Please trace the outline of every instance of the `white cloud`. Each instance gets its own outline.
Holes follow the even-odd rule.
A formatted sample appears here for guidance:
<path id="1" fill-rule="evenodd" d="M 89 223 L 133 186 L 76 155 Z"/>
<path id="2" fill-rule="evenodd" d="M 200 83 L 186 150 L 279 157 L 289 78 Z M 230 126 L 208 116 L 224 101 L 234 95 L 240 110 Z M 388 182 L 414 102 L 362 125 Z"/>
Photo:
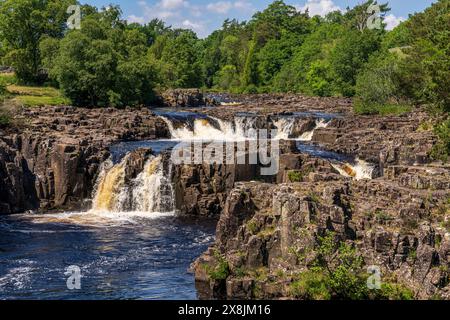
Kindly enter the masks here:
<path id="1" fill-rule="evenodd" d="M 392 14 L 388 14 L 384 19 L 384 23 L 387 25 L 386 28 L 388 30 L 392 30 L 402 22 L 406 20 L 405 18 L 401 17 L 397 17 Z"/>
<path id="2" fill-rule="evenodd" d="M 308 0 L 304 6 L 298 5 L 296 6 L 297 10 L 304 12 L 308 9 L 309 11 L 310 16 L 321 15 L 319 16 L 324 16 L 331 12 L 336 11 L 343 11 L 340 7 L 335 4 L 332 0 Z"/>
<path id="3" fill-rule="evenodd" d="M 162 0 L 156 5 L 164 9 L 170 9 L 168 10 L 177 9 L 188 6 L 188 2 L 184 0 Z"/>
<path id="4" fill-rule="evenodd" d="M 133 15 L 129 15 L 127 19 L 128 21 L 128 22 L 132 23 L 136 23 L 143 24 L 146 22 L 144 17 L 140 17 Z"/>
<path id="5" fill-rule="evenodd" d="M 220 2 L 210 3 L 207 6 L 207 10 L 218 13 L 223 14 L 227 13 L 233 6 L 234 5 L 230 2 L 224 1 L 218 1 Z"/>
<path id="6" fill-rule="evenodd" d="M 208 11 L 214 12 L 220 14 L 225 14 L 229 12 L 230 10 L 234 9 L 241 10 L 250 11 L 254 10 L 252 4 L 245 0 L 239 0 L 234 2 L 230 1 L 222 1 L 214 2 L 210 3 L 206 6 Z"/>

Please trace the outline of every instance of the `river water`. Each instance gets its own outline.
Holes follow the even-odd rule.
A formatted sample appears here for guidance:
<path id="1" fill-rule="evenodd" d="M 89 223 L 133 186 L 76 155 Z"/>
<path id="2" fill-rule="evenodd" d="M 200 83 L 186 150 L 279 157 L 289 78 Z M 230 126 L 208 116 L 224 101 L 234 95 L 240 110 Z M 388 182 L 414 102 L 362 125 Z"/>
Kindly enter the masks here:
<path id="1" fill-rule="evenodd" d="M 23 215 L 0 218 L 0 299 L 169 299 L 197 299 L 193 274 L 188 272 L 191 263 L 205 251 L 214 240 L 215 222 L 178 219 L 172 215 L 119 214 L 65 214 L 35 216 Z M 65 274 L 67 268 L 74 265 L 81 269 L 81 290 L 68 290 L 67 283 L 70 274 Z"/>
<path id="2" fill-rule="evenodd" d="M 180 218 L 174 214 L 173 189 L 168 178 L 172 174 L 164 171 L 158 154 L 177 145 L 181 141 L 195 139 L 206 139 L 233 140 L 245 138 L 245 133 L 256 126 L 252 115 L 237 117 L 234 123 L 227 123 L 218 119 L 208 119 L 201 115 L 176 112 L 166 112 L 162 109 L 161 114 L 170 125 L 173 139 L 166 140 L 120 143 L 111 147 L 112 158 L 109 166 L 99 177 L 99 187 L 93 199 L 93 210 L 83 213 L 65 213 L 41 215 L 29 214 L 0 217 L 0 299 L 197 299 L 193 275 L 189 271 L 190 265 L 214 242 L 215 222 Z M 142 147 L 152 148 L 156 158 L 151 159 L 141 175 L 129 186 L 123 185 L 123 161 L 130 152 Z M 340 162 L 348 158 L 324 150 L 308 143 L 312 136 L 312 132 L 298 138 L 298 148 L 303 152 Z M 66 282 L 71 275 L 65 271 L 70 267 L 79 268 L 81 289 L 70 289 Z M 291 119 L 282 120 L 278 122 L 282 139 L 290 135 Z M 319 113 L 317 127 L 323 127 L 331 117 Z M 123 212 L 130 208 L 140 212 Z M 156 209 L 165 213 L 150 212 Z M 131 207 L 123 204 L 133 203 Z"/>

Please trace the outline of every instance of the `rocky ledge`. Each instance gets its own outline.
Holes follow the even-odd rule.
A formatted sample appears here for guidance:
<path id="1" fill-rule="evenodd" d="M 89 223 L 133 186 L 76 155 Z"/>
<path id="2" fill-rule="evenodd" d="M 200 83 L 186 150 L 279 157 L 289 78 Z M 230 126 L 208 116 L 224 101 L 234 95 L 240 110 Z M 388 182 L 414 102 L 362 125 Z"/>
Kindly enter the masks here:
<path id="1" fill-rule="evenodd" d="M 450 168 L 440 169 L 444 182 L 431 188 L 419 183 L 411 183 L 408 177 L 412 172 L 404 167 L 397 177 L 398 183 L 382 179 L 362 181 L 339 180 L 331 181 L 313 181 L 313 172 L 304 182 L 277 185 L 254 182 L 237 184 L 229 195 L 218 225 L 216 244 L 194 263 L 197 288 L 202 299 L 224 298 L 231 299 L 287 299 L 356 298 L 366 287 L 365 281 L 360 288 L 352 284 L 350 274 L 366 273 L 369 265 L 380 269 L 382 288 L 359 298 L 366 298 L 372 295 L 387 299 L 412 298 L 426 299 L 437 298 L 450 299 L 450 190 L 448 184 L 450 176 Z M 358 271 L 349 266 L 344 275 L 339 275 L 341 263 L 346 263 L 339 250 L 343 243 L 353 255 L 352 259 L 361 259 Z M 339 294 L 333 290 L 332 281 L 341 280 L 346 279 L 348 292 Z M 327 271 L 312 271 L 323 265 L 324 250 L 330 250 L 330 260 L 326 265 Z M 327 236 L 332 238 L 328 248 L 324 242 Z M 325 279 L 329 279 L 330 287 L 326 287 L 327 283 Z M 320 282 L 324 287 L 315 287 Z"/>
<path id="2" fill-rule="evenodd" d="M 90 198 L 97 177 L 100 164 L 110 156 L 108 148 L 112 143 L 125 140 L 137 140 L 161 138 L 169 136 L 166 125 L 146 108 L 140 110 L 96 109 L 90 109 L 67 107 L 21 109 L 15 116 L 15 121 L 20 124 L 18 128 L 0 133 L 0 214 L 22 213 L 29 210 L 82 209 L 84 201 Z"/>

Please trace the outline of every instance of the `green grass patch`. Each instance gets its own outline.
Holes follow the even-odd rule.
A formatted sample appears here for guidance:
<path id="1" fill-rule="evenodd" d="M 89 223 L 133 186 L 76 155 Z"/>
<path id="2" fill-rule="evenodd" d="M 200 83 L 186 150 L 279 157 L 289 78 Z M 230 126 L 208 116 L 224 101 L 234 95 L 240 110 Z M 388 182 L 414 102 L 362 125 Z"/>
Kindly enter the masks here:
<path id="1" fill-rule="evenodd" d="M 355 102 L 354 109 L 355 113 L 365 115 L 379 115 L 383 116 L 390 115 L 401 115 L 412 111 L 412 106 L 408 105 L 396 104 L 389 104 L 379 105 L 375 104 L 371 105 L 366 105 L 359 102 Z"/>
<path id="2" fill-rule="evenodd" d="M 17 79 L 14 73 L 0 73 L 0 85 L 8 86 L 9 85 L 15 84 L 17 83 Z"/>
<path id="3" fill-rule="evenodd" d="M 64 97 L 60 96 L 55 97 L 49 96 L 35 96 L 19 95 L 14 98 L 15 101 L 19 104 L 23 105 L 27 107 L 38 106 L 51 106 L 68 105 L 70 104 L 70 100 Z"/>
<path id="4" fill-rule="evenodd" d="M 6 93 L 7 97 L 12 99 L 12 101 L 19 105 L 22 105 L 27 107 L 40 106 L 49 106 L 70 105 L 71 103 L 70 99 L 64 97 L 58 89 L 51 87 L 23 86 L 18 85 L 14 84 L 10 84 L 6 86 Z"/>
<path id="5" fill-rule="evenodd" d="M 14 85 L 10 85 L 6 88 L 11 94 L 20 95 L 34 96 L 43 97 L 61 97 L 61 94 L 59 90 L 55 88 L 51 87 L 46 87 L 24 86 Z"/>
<path id="6" fill-rule="evenodd" d="M 289 181 L 293 183 L 298 182 L 302 182 L 303 180 L 303 174 L 301 172 L 297 171 L 289 171 L 288 174 Z"/>

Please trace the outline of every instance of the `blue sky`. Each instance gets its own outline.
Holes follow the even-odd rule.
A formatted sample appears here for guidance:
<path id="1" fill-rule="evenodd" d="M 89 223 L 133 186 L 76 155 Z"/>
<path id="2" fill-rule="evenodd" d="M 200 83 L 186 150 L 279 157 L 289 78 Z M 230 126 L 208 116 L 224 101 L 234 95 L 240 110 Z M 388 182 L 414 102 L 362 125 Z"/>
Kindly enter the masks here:
<path id="1" fill-rule="evenodd" d="M 124 13 L 124 18 L 135 22 L 144 23 L 154 18 L 158 18 L 164 20 L 167 24 L 177 27 L 188 28 L 194 30 L 200 37 L 204 37 L 220 27 L 226 18 L 235 18 L 239 20 L 248 20 L 255 12 L 265 9 L 273 0 L 83 0 L 80 2 L 90 4 L 99 7 L 106 6 L 112 3 L 120 5 Z M 409 14 L 422 11 L 431 4 L 434 0 L 386 0 L 379 3 L 388 2 L 392 10 L 388 16 L 386 21 L 389 29 L 393 28 L 401 21 L 408 17 Z M 363 0 L 285 0 L 286 3 L 290 4 L 303 11 L 307 6 L 310 10 L 310 13 L 323 15 L 329 12 L 337 9 L 344 10 L 349 6 L 351 7 L 359 3 L 363 2 Z"/>

